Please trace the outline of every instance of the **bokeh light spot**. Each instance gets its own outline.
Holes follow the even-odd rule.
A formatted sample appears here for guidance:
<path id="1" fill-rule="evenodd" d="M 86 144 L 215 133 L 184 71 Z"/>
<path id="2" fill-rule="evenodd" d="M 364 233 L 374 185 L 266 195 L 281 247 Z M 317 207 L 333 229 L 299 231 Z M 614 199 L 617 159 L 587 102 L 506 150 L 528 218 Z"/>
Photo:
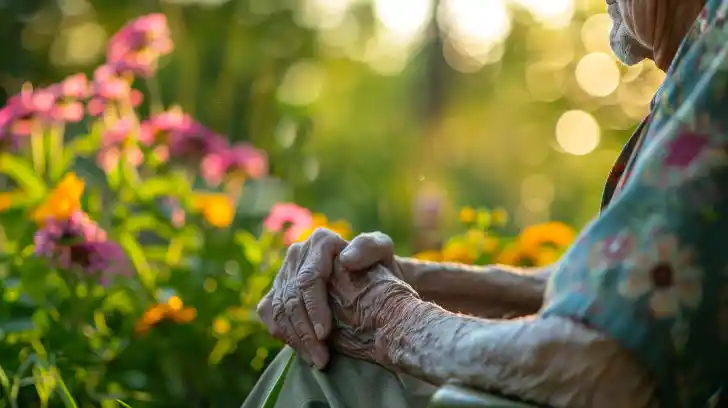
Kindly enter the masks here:
<path id="1" fill-rule="evenodd" d="M 294 105 L 307 105 L 313 102 L 319 97 L 324 81 L 324 76 L 320 67 L 311 61 L 303 61 L 297 63 L 290 68 L 284 76 L 277 95 L 282 102 Z"/>
<path id="2" fill-rule="evenodd" d="M 585 111 L 577 110 L 572 110 L 564 113 L 558 120 L 556 126 L 556 138 L 559 145 L 565 152 L 574 155 L 585 155 L 593 151 L 599 144 L 601 133 L 599 124 L 593 116 Z"/>
<path id="3" fill-rule="evenodd" d="M 594 15 L 588 18 L 584 23 L 581 30 L 581 37 L 583 45 L 588 52 L 594 52 L 611 53 L 610 39 L 609 36 L 612 25 L 612 21 L 608 14 L 603 13 Z"/>
<path id="4" fill-rule="evenodd" d="M 576 79 L 578 84 L 584 91 L 593 96 L 598 97 L 604 97 L 610 94 L 616 90 L 619 84 L 620 78 L 620 73 L 615 61 L 610 55 L 599 52 L 594 52 L 584 56 L 577 65 L 576 70 Z"/>

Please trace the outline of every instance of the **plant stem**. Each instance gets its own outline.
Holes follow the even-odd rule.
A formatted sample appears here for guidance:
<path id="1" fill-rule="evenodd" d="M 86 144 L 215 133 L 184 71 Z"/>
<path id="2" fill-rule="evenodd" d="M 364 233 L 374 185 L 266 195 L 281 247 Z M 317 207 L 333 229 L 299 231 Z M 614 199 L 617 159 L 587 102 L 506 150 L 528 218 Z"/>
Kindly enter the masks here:
<path id="1" fill-rule="evenodd" d="M 31 134 L 31 146 L 33 161 L 34 168 L 38 175 L 42 177 L 44 176 L 46 164 L 45 159 L 43 135 L 43 128 L 39 126 L 35 126 Z"/>

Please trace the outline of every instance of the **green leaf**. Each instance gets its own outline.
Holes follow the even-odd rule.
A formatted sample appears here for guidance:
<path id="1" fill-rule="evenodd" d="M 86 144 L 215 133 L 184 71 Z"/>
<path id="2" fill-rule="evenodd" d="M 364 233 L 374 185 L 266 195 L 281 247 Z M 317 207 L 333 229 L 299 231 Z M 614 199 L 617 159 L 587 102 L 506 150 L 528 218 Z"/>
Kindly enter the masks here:
<path id="1" fill-rule="evenodd" d="M 46 194 L 47 188 L 42 178 L 35 171 L 29 161 L 21 157 L 5 153 L 0 155 L 0 173 L 4 173 L 10 177 L 31 197 L 41 197 Z"/>
<path id="2" fill-rule="evenodd" d="M 164 177 L 153 177 L 146 180 L 135 190 L 137 197 L 144 201 L 148 201 L 158 197 L 169 196 L 177 197 L 188 194 L 190 190 L 189 184 L 179 177 L 175 177 L 172 175 L 168 175 Z"/>
<path id="3" fill-rule="evenodd" d="M 147 289 L 152 290 L 154 286 L 155 277 L 144 253 L 143 249 L 132 234 L 128 233 L 122 233 L 119 239 L 119 243 L 123 247 L 130 258 L 136 271 L 139 276 L 141 281 Z"/>
<path id="4" fill-rule="evenodd" d="M 57 383 L 59 386 L 60 392 L 60 396 L 63 403 L 66 408 L 79 408 L 72 396 L 66 384 L 59 373 L 56 377 Z"/>
<path id="5" fill-rule="evenodd" d="M 263 251 L 256 237 L 251 233 L 242 229 L 235 234 L 235 240 L 242 248 L 246 259 L 254 265 L 259 265 L 262 263 L 263 255 Z"/>
<path id="6" fill-rule="evenodd" d="M 153 231 L 168 236 L 173 234 L 173 231 L 166 225 L 153 215 L 148 213 L 144 213 L 140 214 L 136 214 L 125 219 L 120 228 L 122 231 L 134 234 L 143 231 Z"/>
<path id="7" fill-rule="evenodd" d="M 132 408 L 131 406 L 124 402 L 118 399 L 116 399 L 116 402 L 122 406 L 124 408 Z"/>
<path id="8" fill-rule="evenodd" d="M 296 357 L 295 353 L 292 352 L 290 357 L 283 370 L 279 376 L 276 381 L 263 404 L 261 408 L 275 408 L 279 395 L 282 390 L 285 380 L 287 374 L 293 362 Z"/>

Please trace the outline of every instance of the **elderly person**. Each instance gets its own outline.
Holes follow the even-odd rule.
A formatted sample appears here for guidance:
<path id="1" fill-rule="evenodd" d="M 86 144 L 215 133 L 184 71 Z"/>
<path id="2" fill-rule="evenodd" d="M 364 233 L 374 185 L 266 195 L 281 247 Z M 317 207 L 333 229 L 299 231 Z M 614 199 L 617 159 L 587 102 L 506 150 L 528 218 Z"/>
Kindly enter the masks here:
<path id="1" fill-rule="evenodd" d="M 474 388 L 494 391 L 536 403 L 562 408 L 704 407 L 715 404 L 728 379 L 728 251 L 720 237 L 728 230 L 728 0 L 608 0 L 609 15 L 613 18 L 612 46 L 619 59 L 630 65 L 651 57 L 668 75 L 653 103 L 651 115 L 638 127 L 608 178 L 601 212 L 556 265 L 539 271 L 509 269 L 498 266 L 479 268 L 423 262 L 393 256 L 391 241 L 382 234 L 365 234 L 348 243 L 329 231 L 319 231 L 303 244 L 292 246 L 269 294 L 262 300 L 258 311 L 271 333 L 289 344 L 269 368 L 243 407 L 261 407 L 277 376 L 286 375 L 276 407 L 423 407 L 428 384 L 438 385 L 453 379 Z M 486 319 L 506 314 L 523 316 L 538 312 L 528 318 Z"/>

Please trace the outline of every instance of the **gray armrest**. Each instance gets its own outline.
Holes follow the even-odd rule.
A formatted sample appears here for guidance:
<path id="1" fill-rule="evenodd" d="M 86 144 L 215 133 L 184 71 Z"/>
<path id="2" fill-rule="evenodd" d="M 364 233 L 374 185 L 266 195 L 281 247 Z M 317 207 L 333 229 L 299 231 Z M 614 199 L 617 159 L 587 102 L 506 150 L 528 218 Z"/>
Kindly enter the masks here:
<path id="1" fill-rule="evenodd" d="M 448 383 L 439 389 L 434 395 L 430 402 L 428 408 L 537 408 L 537 406 L 511 400 L 454 383 Z"/>

